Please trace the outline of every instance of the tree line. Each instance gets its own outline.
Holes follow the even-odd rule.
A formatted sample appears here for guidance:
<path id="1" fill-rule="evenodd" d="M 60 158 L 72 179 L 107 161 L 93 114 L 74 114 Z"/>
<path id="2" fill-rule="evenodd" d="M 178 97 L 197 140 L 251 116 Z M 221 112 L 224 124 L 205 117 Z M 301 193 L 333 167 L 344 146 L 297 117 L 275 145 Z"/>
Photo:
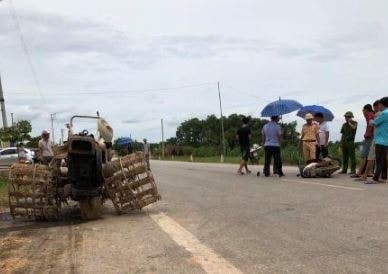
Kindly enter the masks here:
<path id="1" fill-rule="evenodd" d="M 210 115 L 203 119 L 197 118 L 192 118 L 181 123 L 176 130 L 176 136 L 166 140 L 166 154 L 179 155 L 198 154 L 196 156 L 207 156 L 221 154 L 222 150 L 222 141 L 221 120 L 214 115 Z M 236 140 L 236 133 L 241 124 L 242 118 L 246 116 L 239 114 L 232 114 L 223 118 L 225 137 L 225 141 L 227 154 L 235 154 L 238 149 L 238 143 Z M 282 146 L 294 145 L 297 141 L 299 134 L 296 130 L 297 121 L 289 123 L 281 123 L 283 134 Z M 252 143 L 262 144 L 262 136 L 261 132 L 264 125 L 269 122 L 267 119 L 256 118 L 249 116 L 247 117 L 250 119 L 249 126 L 252 132 Z"/>

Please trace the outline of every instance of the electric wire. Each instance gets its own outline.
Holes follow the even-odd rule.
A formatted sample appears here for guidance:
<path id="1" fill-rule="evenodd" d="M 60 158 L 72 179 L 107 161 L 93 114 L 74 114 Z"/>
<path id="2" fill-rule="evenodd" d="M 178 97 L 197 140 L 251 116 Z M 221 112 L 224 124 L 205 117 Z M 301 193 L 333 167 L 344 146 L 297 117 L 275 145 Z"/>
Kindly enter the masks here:
<path id="1" fill-rule="evenodd" d="M 32 75 L 35 85 L 42 100 L 45 105 L 46 105 L 46 101 L 41 90 L 40 85 L 35 68 L 34 67 L 27 43 L 24 37 L 21 27 L 20 21 L 17 14 L 15 7 L 12 2 L 12 0 L 8 0 L 8 6 L 10 14 L 14 22 L 23 50 L 26 56 Z"/>

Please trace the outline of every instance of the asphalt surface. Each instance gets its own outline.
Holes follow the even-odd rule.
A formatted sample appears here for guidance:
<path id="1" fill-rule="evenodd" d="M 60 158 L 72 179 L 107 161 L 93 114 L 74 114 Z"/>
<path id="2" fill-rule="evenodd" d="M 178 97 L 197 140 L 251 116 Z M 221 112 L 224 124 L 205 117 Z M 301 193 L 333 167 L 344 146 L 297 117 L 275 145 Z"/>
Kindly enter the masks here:
<path id="1" fill-rule="evenodd" d="M 64 220 L 58 223 L 40 223 L 12 221 L 3 214 L 0 224 L 0 272 L 13 271 L 17 273 L 202 273 L 383 273 L 388 273 L 388 185 L 367 185 L 351 180 L 345 175 L 336 175 L 328 179 L 303 179 L 296 176 L 296 168 L 285 168 L 286 177 L 259 177 L 252 175 L 236 176 L 237 167 L 233 165 L 180 163 L 154 161 L 151 166 L 163 200 L 141 211 L 117 216 L 109 203 L 105 205 L 103 219 L 90 222 L 82 222 L 76 209 L 67 213 Z M 254 172 L 260 167 L 253 167 Z"/>

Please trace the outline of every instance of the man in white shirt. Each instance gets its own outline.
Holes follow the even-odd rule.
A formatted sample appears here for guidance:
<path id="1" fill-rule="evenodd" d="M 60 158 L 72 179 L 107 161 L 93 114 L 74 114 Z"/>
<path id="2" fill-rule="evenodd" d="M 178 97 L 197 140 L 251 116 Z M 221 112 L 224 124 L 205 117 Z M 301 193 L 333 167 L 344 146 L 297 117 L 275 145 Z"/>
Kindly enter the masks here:
<path id="1" fill-rule="evenodd" d="M 324 121 L 324 117 L 322 113 L 316 113 L 314 116 L 315 121 L 319 123 L 319 146 L 317 143 L 316 158 L 317 159 L 324 158 L 328 157 L 328 149 L 329 131 L 329 127 L 326 121 Z"/>
<path id="2" fill-rule="evenodd" d="M 50 163 L 54 155 L 53 150 L 53 144 L 51 140 L 50 142 L 50 132 L 46 129 L 42 131 L 42 136 L 41 134 L 42 139 L 39 142 L 39 156 L 43 164 L 47 164 Z"/>
<path id="3" fill-rule="evenodd" d="M 150 145 L 147 141 L 147 139 L 143 139 L 144 144 L 143 147 L 144 156 L 147 166 L 148 170 L 150 170 L 150 151 L 151 153 Z"/>

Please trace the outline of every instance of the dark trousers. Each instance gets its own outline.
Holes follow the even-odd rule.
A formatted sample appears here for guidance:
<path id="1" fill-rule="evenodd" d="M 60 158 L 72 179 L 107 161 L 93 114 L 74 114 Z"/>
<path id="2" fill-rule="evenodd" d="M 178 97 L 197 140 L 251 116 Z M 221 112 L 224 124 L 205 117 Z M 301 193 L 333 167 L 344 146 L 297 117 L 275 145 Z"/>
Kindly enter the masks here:
<path id="1" fill-rule="evenodd" d="M 280 147 L 276 146 L 265 146 L 265 157 L 264 170 L 264 174 L 265 176 L 269 176 L 270 174 L 270 167 L 272 159 L 272 156 L 274 159 L 274 171 L 280 175 L 282 175 L 283 174 L 282 169 L 282 163 L 281 156 Z"/>
<path id="2" fill-rule="evenodd" d="M 388 146 L 387 146 L 376 144 L 375 146 L 376 160 L 376 164 L 375 171 L 373 179 L 377 181 L 378 181 L 380 177 L 381 175 L 381 179 L 386 180 L 387 180 L 387 158 Z"/>
<path id="3" fill-rule="evenodd" d="M 316 159 L 321 159 L 320 155 L 321 156 L 323 157 L 321 158 L 325 158 L 328 157 L 328 151 L 327 147 L 323 146 L 318 146 L 317 144 L 316 155 Z"/>
<path id="4" fill-rule="evenodd" d="M 350 160 L 350 168 L 352 173 L 355 173 L 356 171 L 356 163 L 355 150 L 355 146 L 354 141 L 343 141 L 341 145 L 343 157 L 343 165 L 342 172 L 347 172 L 349 164 L 349 158 Z"/>

